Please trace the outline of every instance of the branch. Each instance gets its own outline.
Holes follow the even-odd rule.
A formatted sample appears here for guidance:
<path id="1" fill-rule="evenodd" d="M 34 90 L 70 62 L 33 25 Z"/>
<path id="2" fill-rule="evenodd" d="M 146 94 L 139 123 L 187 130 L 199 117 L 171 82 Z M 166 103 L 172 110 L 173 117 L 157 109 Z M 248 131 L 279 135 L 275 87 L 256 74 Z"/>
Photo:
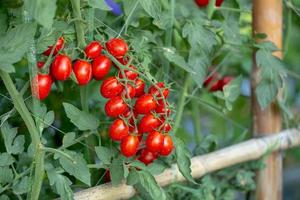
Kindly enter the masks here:
<path id="1" fill-rule="evenodd" d="M 272 151 L 277 151 L 291 148 L 296 146 L 300 146 L 300 131 L 295 129 L 289 129 L 277 134 L 261 138 L 252 139 L 217 151 L 204 155 L 192 158 L 191 165 L 192 174 L 193 178 L 199 178 L 206 174 L 237 164 L 258 159 Z M 91 188 L 75 193 L 74 197 L 78 200 L 82 199 L 91 200 L 103 200 L 107 199 L 111 200 L 120 199 L 127 199 L 133 196 L 136 192 L 134 187 L 123 184 L 113 188 L 111 184 L 103 184 L 103 185 Z M 167 169 L 161 174 L 154 177 L 160 186 L 165 186 L 174 182 L 186 181 L 179 171 L 177 165 L 173 165 L 172 168 Z"/>

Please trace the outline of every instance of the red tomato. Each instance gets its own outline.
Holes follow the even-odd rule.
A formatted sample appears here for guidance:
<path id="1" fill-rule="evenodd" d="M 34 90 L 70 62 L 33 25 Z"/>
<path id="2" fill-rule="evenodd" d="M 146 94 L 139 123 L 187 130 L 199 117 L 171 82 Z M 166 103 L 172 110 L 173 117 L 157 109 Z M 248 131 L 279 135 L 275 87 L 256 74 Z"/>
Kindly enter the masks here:
<path id="1" fill-rule="evenodd" d="M 135 103 L 134 109 L 137 114 L 147 114 L 151 111 L 155 109 L 157 107 L 157 103 L 154 98 L 151 94 L 145 94 L 137 99 Z"/>
<path id="2" fill-rule="evenodd" d="M 96 57 L 93 62 L 92 65 L 92 71 L 94 79 L 99 80 L 100 80 L 106 76 L 109 72 L 110 71 L 111 63 L 110 59 L 103 55 L 99 55 L 101 56 Z"/>
<path id="3" fill-rule="evenodd" d="M 124 58 L 126 57 L 122 57 L 118 58 L 115 58 L 123 65 L 127 65 L 127 64 L 129 60 L 129 58 L 128 57 Z"/>
<path id="4" fill-rule="evenodd" d="M 159 155 L 167 156 L 172 152 L 173 148 L 173 143 L 172 139 L 169 135 L 165 135 L 163 140 L 163 144 L 162 145 L 159 153 L 161 154 Z"/>
<path id="5" fill-rule="evenodd" d="M 121 140 L 129 134 L 129 128 L 125 122 L 121 119 L 116 119 L 111 125 L 109 129 L 109 134 L 111 139 L 116 141 L 120 141 Z"/>
<path id="6" fill-rule="evenodd" d="M 167 98 L 169 94 L 169 89 L 165 88 L 164 83 L 162 82 L 160 82 L 156 84 L 156 86 L 162 89 L 162 93 L 165 98 Z M 155 86 L 151 86 L 149 89 L 148 93 L 154 95 L 158 97 L 161 97 L 161 93 L 159 91 Z"/>
<path id="7" fill-rule="evenodd" d="M 158 128 L 161 124 L 162 123 L 160 119 L 155 117 L 153 114 L 147 114 L 149 115 L 145 115 L 141 120 L 138 126 L 138 129 L 140 133 L 144 133 L 153 131 Z"/>
<path id="8" fill-rule="evenodd" d="M 149 151 L 154 152 L 159 152 L 163 144 L 164 140 L 164 135 L 157 131 L 154 131 L 150 133 L 149 134 L 146 140 L 146 147 Z"/>
<path id="9" fill-rule="evenodd" d="M 124 70 L 125 76 L 126 78 L 130 80 L 134 80 L 138 77 L 138 73 L 131 70 Z M 119 73 L 118 72 L 120 78 L 123 79 L 123 76 L 120 70 Z M 132 64 L 131 66 L 128 67 L 135 70 L 136 70 L 136 66 L 135 68 Z"/>
<path id="10" fill-rule="evenodd" d="M 204 7 L 208 5 L 209 4 L 209 0 L 195 0 L 195 1 L 199 7 Z M 221 6 L 221 5 L 223 1 L 224 0 L 216 0 L 215 6 L 216 4 L 217 7 Z"/>
<path id="11" fill-rule="evenodd" d="M 135 90 L 136 92 L 135 97 L 139 97 L 144 94 L 144 92 L 145 84 L 143 80 L 138 78 L 138 79 L 135 80 Z"/>
<path id="12" fill-rule="evenodd" d="M 168 106 L 170 105 L 166 102 L 167 109 L 165 106 L 163 101 L 161 100 L 159 100 L 158 103 L 158 105 L 155 110 L 156 113 L 160 114 L 164 115 L 162 114 L 167 114 L 168 117 L 171 113 L 171 110 Z"/>
<path id="13" fill-rule="evenodd" d="M 210 87 L 209 85 L 209 90 L 210 92 L 214 92 L 220 90 L 222 90 L 223 86 L 223 81 L 222 80 L 219 80 L 215 81 Z"/>
<path id="14" fill-rule="evenodd" d="M 110 98 L 115 97 L 121 94 L 124 88 L 124 86 L 120 83 L 119 82 L 115 77 L 110 77 L 106 79 L 105 79 L 102 84 L 100 88 L 100 92 L 102 96 L 106 98 Z"/>
<path id="15" fill-rule="evenodd" d="M 33 96 L 40 100 L 43 100 L 49 95 L 53 81 L 50 75 L 48 74 L 37 74 L 32 80 L 31 84 L 32 92 L 33 92 Z"/>
<path id="16" fill-rule="evenodd" d="M 127 84 L 126 88 L 125 86 L 122 93 L 122 96 L 126 97 L 124 98 L 129 98 L 131 99 L 135 97 L 135 89 L 131 84 Z"/>
<path id="17" fill-rule="evenodd" d="M 69 56 L 65 55 L 57 55 L 53 61 L 51 67 L 51 73 L 53 77 L 57 80 L 59 80 L 63 81 L 69 78 L 71 74 L 72 70 L 72 62 Z"/>
<path id="18" fill-rule="evenodd" d="M 115 57 L 117 58 L 121 58 L 126 54 L 128 50 L 128 46 L 126 42 L 122 39 L 118 38 L 112 38 L 106 43 L 106 47 L 109 53 Z"/>
<path id="19" fill-rule="evenodd" d="M 39 61 L 37 62 L 37 66 L 39 69 L 43 68 L 43 67 L 45 64 L 45 62 L 43 61 Z"/>
<path id="20" fill-rule="evenodd" d="M 117 117 L 123 114 L 128 110 L 128 106 L 127 105 L 124 101 L 120 96 L 118 96 L 111 98 L 105 105 L 105 111 L 107 115 L 107 116 L 112 117 Z"/>
<path id="21" fill-rule="evenodd" d="M 216 5 L 218 7 L 220 7 L 223 2 L 223 0 L 216 0 L 215 6 Z"/>
<path id="22" fill-rule="evenodd" d="M 110 171 L 111 170 L 106 170 L 104 177 L 105 177 L 105 182 L 111 182 Z"/>
<path id="23" fill-rule="evenodd" d="M 90 63 L 84 60 L 76 60 L 74 64 L 74 68 L 73 70 L 78 83 L 78 85 L 86 85 L 91 80 L 92 76 L 92 67 Z"/>
<path id="24" fill-rule="evenodd" d="M 54 52 L 53 50 L 53 55 L 55 55 L 63 48 L 64 44 L 64 39 L 65 38 L 61 37 L 57 40 L 55 47 Z M 53 48 L 53 46 L 49 46 L 47 50 L 44 52 L 43 53 L 44 55 L 49 56 Z"/>
<path id="25" fill-rule="evenodd" d="M 86 56 L 91 59 L 93 59 L 97 57 L 101 54 L 102 48 L 101 44 L 97 41 L 93 41 L 87 45 L 84 51 L 85 51 Z"/>
<path id="26" fill-rule="evenodd" d="M 154 153 L 146 149 L 143 149 L 141 152 L 141 153 L 138 159 L 139 160 L 145 164 L 146 165 L 150 164 L 151 163 L 156 159 L 157 159 L 157 153 Z"/>
<path id="27" fill-rule="evenodd" d="M 166 123 L 162 126 L 161 130 L 166 133 L 166 132 L 170 132 L 172 130 L 172 126 L 168 123 Z"/>
<path id="28" fill-rule="evenodd" d="M 130 157 L 136 154 L 136 153 L 138 149 L 139 144 L 139 140 L 137 136 L 131 135 L 129 135 L 124 138 L 123 139 L 121 142 L 121 152 L 124 156 L 129 157 Z"/>

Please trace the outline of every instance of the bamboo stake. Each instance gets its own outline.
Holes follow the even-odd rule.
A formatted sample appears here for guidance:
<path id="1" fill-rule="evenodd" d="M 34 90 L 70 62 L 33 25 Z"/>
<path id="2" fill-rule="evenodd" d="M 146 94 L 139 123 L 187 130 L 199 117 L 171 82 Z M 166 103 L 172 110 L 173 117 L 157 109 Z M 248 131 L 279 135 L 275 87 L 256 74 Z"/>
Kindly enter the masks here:
<path id="1" fill-rule="evenodd" d="M 291 129 L 282 132 L 279 134 L 272 135 L 261 138 L 252 139 L 217 151 L 204 155 L 192 158 L 191 163 L 192 176 L 195 178 L 199 178 L 208 173 L 228 167 L 239 163 L 259 159 L 268 152 L 273 151 L 278 151 L 298 146 L 300 146 L 300 131 L 295 129 Z M 117 187 L 112 187 L 111 184 L 103 184 L 103 185 L 91 188 L 75 193 L 74 197 L 77 200 L 108 200 L 127 199 L 133 196 L 136 192 L 134 187 L 123 184 Z M 161 174 L 155 177 L 155 178 L 159 185 L 164 186 L 176 182 L 185 181 L 185 179 L 178 170 L 177 165 L 173 164 L 171 168 L 167 169 Z"/>

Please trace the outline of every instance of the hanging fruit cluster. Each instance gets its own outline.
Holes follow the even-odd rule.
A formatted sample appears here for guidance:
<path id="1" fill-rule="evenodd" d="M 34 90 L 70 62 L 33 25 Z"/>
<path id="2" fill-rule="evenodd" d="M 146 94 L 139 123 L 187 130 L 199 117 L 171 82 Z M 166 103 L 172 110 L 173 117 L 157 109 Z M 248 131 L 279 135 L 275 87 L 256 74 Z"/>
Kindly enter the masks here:
<path id="1" fill-rule="evenodd" d="M 100 86 L 100 92 L 103 97 L 108 99 L 104 109 L 107 116 L 115 119 L 110 126 L 109 131 L 109 135 L 112 140 L 120 143 L 121 153 L 127 157 L 135 156 L 143 163 L 148 164 L 155 160 L 159 155 L 163 156 L 167 156 L 173 151 L 173 142 L 169 134 L 172 128 L 170 118 L 171 110 L 167 101 L 169 94 L 169 90 L 165 83 L 161 82 L 156 83 L 151 80 L 131 64 L 132 58 L 127 57 L 128 45 L 124 40 L 119 38 L 113 38 L 106 42 L 105 47 L 103 51 L 105 55 L 102 54 L 102 45 L 97 41 L 93 41 L 85 47 L 84 53 L 88 60 L 78 59 L 74 61 L 73 65 L 70 57 L 59 53 L 64 47 L 64 38 L 60 37 L 55 46 L 50 46 L 43 54 L 46 56 L 55 56 L 50 67 L 50 73 L 46 74 L 38 73 L 32 82 L 32 90 L 35 97 L 41 100 L 45 99 L 49 94 L 53 80 L 64 81 L 71 77 L 72 70 L 77 81 L 78 85 L 87 85 L 93 77 L 96 80 L 104 80 Z M 112 62 L 117 69 L 117 75 L 105 78 L 110 71 Z M 42 69 L 46 62 L 38 62 L 37 67 Z M 151 84 L 147 92 L 145 92 L 148 82 Z"/>

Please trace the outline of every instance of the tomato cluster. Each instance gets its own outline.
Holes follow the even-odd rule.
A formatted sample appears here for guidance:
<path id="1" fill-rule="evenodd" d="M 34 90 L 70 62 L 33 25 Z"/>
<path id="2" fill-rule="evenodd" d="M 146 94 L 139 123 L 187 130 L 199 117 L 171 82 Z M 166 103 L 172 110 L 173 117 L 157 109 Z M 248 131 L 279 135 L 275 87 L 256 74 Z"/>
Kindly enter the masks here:
<path id="1" fill-rule="evenodd" d="M 206 7 L 209 3 L 210 0 L 195 0 L 196 4 L 200 7 Z M 223 0 L 216 0 L 215 4 L 217 7 L 221 6 L 221 5 L 223 2 Z"/>
<path id="2" fill-rule="evenodd" d="M 221 91 L 223 91 L 223 89 L 230 81 L 234 79 L 234 77 L 230 76 L 226 76 L 222 78 L 218 78 L 221 76 L 216 72 L 213 73 L 213 74 L 207 77 L 203 84 L 205 88 L 209 89 L 210 92 Z"/>

